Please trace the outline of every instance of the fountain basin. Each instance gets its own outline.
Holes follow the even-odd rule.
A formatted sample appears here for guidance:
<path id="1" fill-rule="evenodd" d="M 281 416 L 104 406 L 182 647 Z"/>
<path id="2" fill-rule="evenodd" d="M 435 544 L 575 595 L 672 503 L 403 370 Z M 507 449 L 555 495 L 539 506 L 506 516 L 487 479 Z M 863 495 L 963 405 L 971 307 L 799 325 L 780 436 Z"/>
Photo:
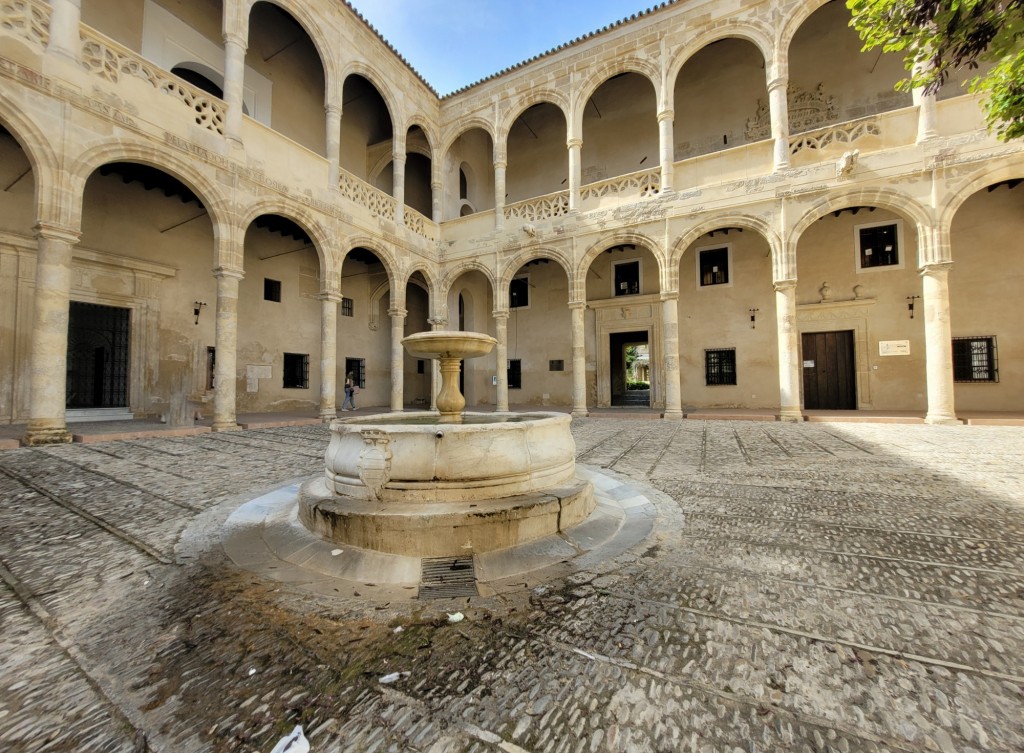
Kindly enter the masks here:
<path id="1" fill-rule="evenodd" d="M 438 416 L 431 412 L 387 414 L 331 421 L 331 439 L 325 454 L 327 487 L 336 494 L 358 499 L 389 503 L 404 502 L 411 503 L 479 501 L 539 491 L 546 488 L 571 483 L 575 470 L 575 444 L 570 431 L 571 417 L 565 414 L 542 412 L 522 414 L 465 414 L 460 423 L 437 423 Z"/>

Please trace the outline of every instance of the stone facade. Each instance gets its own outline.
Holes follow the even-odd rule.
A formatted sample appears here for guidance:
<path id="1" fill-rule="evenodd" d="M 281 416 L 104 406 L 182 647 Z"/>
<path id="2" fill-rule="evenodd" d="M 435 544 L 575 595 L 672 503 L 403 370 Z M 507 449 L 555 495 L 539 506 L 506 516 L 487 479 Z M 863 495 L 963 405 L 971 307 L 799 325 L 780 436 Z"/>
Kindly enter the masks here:
<path id="1" fill-rule="evenodd" d="M 0 4 L 0 422 L 27 423 L 27 442 L 65 441 L 68 417 L 119 411 L 142 415 L 212 414 L 215 430 L 235 427 L 237 413 L 307 409 L 332 417 L 346 372 L 356 370 L 364 385 L 360 407 L 430 407 L 436 374 L 396 346 L 403 335 L 429 329 L 468 329 L 497 337 L 496 356 L 467 365 L 464 377 L 468 406 L 563 405 L 579 416 L 619 398 L 624 345 L 646 343 L 650 353 L 651 404 L 673 419 L 696 407 L 767 408 L 792 421 L 812 407 L 919 411 L 931 422 L 952 422 L 960 411 L 1020 410 L 1024 401 L 1024 336 L 1020 332 L 1024 223 L 1024 147 L 988 135 L 976 99 L 953 80 L 935 96 L 894 92 L 902 64 L 886 55 L 864 54 L 839 2 L 673 3 L 640 15 L 441 98 L 349 7 L 328 0 L 201 3 L 13 0 Z"/>

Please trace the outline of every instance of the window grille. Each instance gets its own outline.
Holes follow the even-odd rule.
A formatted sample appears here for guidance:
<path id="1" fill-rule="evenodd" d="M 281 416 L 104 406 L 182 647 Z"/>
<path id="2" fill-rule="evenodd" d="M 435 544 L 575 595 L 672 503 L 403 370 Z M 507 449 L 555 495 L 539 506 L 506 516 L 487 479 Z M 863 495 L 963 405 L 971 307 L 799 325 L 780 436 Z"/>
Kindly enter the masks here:
<path id="1" fill-rule="evenodd" d="M 309 385 L 309 358 L 308 354 L 302 354 L 284 353 L 283 366 L 283 388 L 289 388 L 308 389 Z"/>
<path id="2" fill-rule="evenodd" d="M 352 317 L 354 314 L 354 309 L 353 300 L 349 298 L 343 298 L 341 302 L 341 313 L 343 316 Z"/>
<path id="3" fill-rule="evenodd" d="M 710 386 L 721 385 L 736 385 L 736 370 L 735 349 L 715 349 L 713 350 L 705 350 L 705 363 L 706 385 Z"/>
<path id="4" fill-rule="evenodd" d="M 993 335 L 982 337 L 955 337 L 952 341 L 954 381 L 959 382 L 998 382 L 997 354 L 996 339 Z"/>

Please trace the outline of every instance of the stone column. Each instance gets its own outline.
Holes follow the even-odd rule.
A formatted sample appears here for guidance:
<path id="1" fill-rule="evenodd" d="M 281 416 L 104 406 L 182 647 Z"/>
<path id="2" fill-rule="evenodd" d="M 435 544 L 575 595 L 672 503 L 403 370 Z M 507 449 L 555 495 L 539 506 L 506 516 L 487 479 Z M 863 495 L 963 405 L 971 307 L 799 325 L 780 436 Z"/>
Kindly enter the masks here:
<path id="1" fill-rule="evenodd" d="M 925 422 L 931 424 L 957 424 L 954 402 L 954 384 L 948 279 L 952 262 L 946 261 L 922 265 L 920 272 L 923 282 L 922 298 L 925 322 L 926 371 L 928 409 Z"/>
<path id="2" fill-rule="evenodd" d="M 499 231 L 503 230 L 504 224 L 504 214 L 506 187 L 506 169 L 507 165 L 504 160 L 495 160 L 493 164 L 494 168 L 495 215 L 495 230 Z"/>
<path id="3" fill-rule="evenodd" d="M 507 371 L 508 357 L 507 324 L 509 317 L 509 310 L 496 309 L 492 313 L 495 320 L 496 332 L 496 374 L 497 378 L 496 401 L 496 411 L 509 411 Z"/>
<path id="4" fill-rule="evenodd" d="M 567 141 L 568 152 L 569 178 L 569 211 L 577 211 L 579 207 L 580 197 L 581 175 L 581 155 L 582 139 L 576 138 L 572 138 Z"/>
<path id="5" fill-rule="evenodd" d="M 674 191 L 673 175 L 674 157 L 674 110 L 661 110 L 657 115 L 659 130 L 659 159 L 661 171 L 661 182 L 660 187 L 662 193 Z"/>
<path id="6" fill-rule="evenodd" d="M 780 403 L 780 421 L 798 422 L 803 420 L 801 405 L 802 370 L 799 358 L 798 329 L 796 322 L 796 280 L 781 280 L 774 283 L 776 306 Z"/>
<path id="7" fill-rule="evenodd" d="M 239 283 L 244 273 L 239 269 L 219 267 L 214 270 L 217 286 L 215 347 L 216 358 L 215 365 L 214 415 L 212 427 L 215 432 L 237 429 L 236 398 L 238 299 Z"/>
<path id="8" fill-rule="evenodd" d="M 392 412 L 400 412 L 404 410 L 404 361 L 405 353 L 402 341 L 405 335 L 405 324 L 408 311 L 404 308 L 394 307 L 388 310 L 391 321 L 391 387 L 390 404 Z"/>
<path id="9" fill-rule="evenodd" d="M 436 400 L 440 384 L 440 380 L 439 361 L 431 359 L 431 366 L 430 410 L 437 411 L 437 406 Z M 433 317 L 428 320 L 432 331 L 438 331 L 445 330 L 448 324 L 447 318 L 441 317 Z"/>
<path id="10" fill-rule="evenodd" d="M 320 370 L 320 391 L 319 414 L 322 421 L 327 422 L 337 416 L 336 398 L 337 394 L 337 327 L 338 305 L 342 299 L 341 293 L 334 291 L 320 293 L 321 309 L 321 347 Z"/>
<path id="11" fill-rule="evenodd" d="M 328 187 L 334 189 L 338 187 L 340 176 L 341 125 L 342 111 L 341 105 L 332 103 L 325 106 L 326 118 L 326 147 L 329 173 L 328 178 Z"/>
<path id="12" fill-rule="evenodd" d="M 50 17 L 49 30 L 48 51 L 66 56 L 76 61 L 80 59 L 81 45 L 80 27 L 81 15 L 81 0 L 51 0 L 50 4 L 52 9 Z"/>
<path id="13" fill-rule="evenodd" d="M 395 220 L 396 224 L 404 224 L 404 197 L 406 157 L 403 146 L 403 151 L 399 152 L 397 148 L 393 154 L 393 194 L 395 201 Z"/>
<path id="14" fill-rule="evenodd" d="M 678 301 L 678 292 L 667 292 L 661 294 L 662 306 L 662 314 L 665 391 L 665 401 L 664 418 L 678 420 L 683 418 L 681 399 L 681 376 L 679 362 Z"/>
<path id="15" fill-rule="evenodd" d="M 241 128 L 243 112 L 243 93 L 245 57 L 247 45 L 246 40 L 243 36 L 227 32 L 224 36 L 225 52 L 225 68 L 224 99 L 227 106 L 224 128 L 225 137 L 234 142 L 241 144 Z"/>
<path id="16" fill-rule="evenodd" d="M 771 79 L 768 83 L 768 89 L 771 126 L 771 134 L 773 141 L 773 164 L 776 171 L 790 166 L 789 142 L 789 122 L 787 92 L 788 88 L 788 79 L 784 74 Z"/>
<path id="17" fill-rule="evenodd" d="M 71 442 L 71 435 L 67 428 L 65 411 L 69 310 L 71 278 L 72 249 L 81 236 L 78 231 L 46 223 L 39 223 L 34 227 L 37 244 L 31 350 L 30 383 L 30 417 L 23 440 L 25 444 L 34 445 Z"/>
<path id="18" fill-rule="evenodd" d="M 571 313 L 572 361 L 572 389 L 573 405 L 572 416 L 577 417 L 588 417 L 586 394 L 585 316 L 586 302 L 569 302 Z"/>
<path id="19" fill-rule="evenodd" d="M 936 96 L 932 94 L 926 94 L 923 88 L 916 88 L 912 90 L 913 104 L 918 107 L 918 123 L 917 144 L 938 137 L 936 111 Z"/>

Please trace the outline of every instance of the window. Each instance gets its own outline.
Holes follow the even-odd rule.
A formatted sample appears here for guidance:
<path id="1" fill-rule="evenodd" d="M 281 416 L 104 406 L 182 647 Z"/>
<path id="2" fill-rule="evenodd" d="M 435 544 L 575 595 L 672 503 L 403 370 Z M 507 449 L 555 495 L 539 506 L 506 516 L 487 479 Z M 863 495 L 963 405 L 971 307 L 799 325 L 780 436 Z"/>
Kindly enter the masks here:
<path id="1" fill-rule="evenodd" d="M 507 374 L 507 385 L 509 389 L 521 389 L 521 359 L 511 359 L 508 361 Z"/>
<path id="2" fill-rule="evenodd" d="M 953 361 L 954 381 L 959 382 L 998 382 L 996 339 L 993 335 L 985 337 L 959 337 L 953 338 Z"/>
<path id="3" fill-rule="evenodd" d="M 554 372 L 559 372 L 564 371 L 564 360 L 560 359 L 558 360 L 549 360 L 549 371 Z"/>
<path id="4" fill-rule="evenodd" d="M 731 247 L 721 247 L 698 250 L 698 283 L 699 287 L 718 285 L 728 285 L 730 281 L 729 269 Z"/>
<path id="5" fill-rule="evenodd" d="M 279 281 L 268 278 L 264 278 L 264 300 L 275 302 L 281 302 L 281 282 Z"/>
<path id="6" fill-rule="evenodd" d="M 351 358 L 345 358 L 345 371 L 346 379 L 349 372 L 353 373 L 355 382 L 361 389 L 365 388 L 365 359 Z"/>
<path id="7" fill-rule="evenodd" d="M 640 260 L 620 262 L 613 265 L 613 278 L 614 296 L 632 295 L 636 295 L 640 294 Z"/>
<path id="8" fill-rule="evenodd" d="M 735 349 L 715 349 L 713 350 L 705 350 L 705 363 L 706 385 L 710 386 L 721 385 L 736 385 L 736 370 Z"/>
<path id="9" fill-rule="evenodd" d="M 425 359 L 417 359 L 417 374 L 425 374 Z"/>
<path id="10" fill-rule="evenodd" d="M 528 276 L 514 278 L 511 282 L 509 288 L 509 294 L 510 308 L 528 308 L 530 303 L 529 298 L 529 290 L 530 286 Z"/>
<path id="11" fill-rule="evenodd" d="M 308 389 L 309 385 L 309 358 L 308 354 L 302 354 L 284 353 L 283 366 L 283 388 L 291 388 Z"/>
<path id="12" fill-rule="evenodd" d="M 215 387 L 215 365 L 216 361 L 215 354 L 215 348 L 207 346 L 207 363 L 206 386 L 206 390 L 213 390 Z"/>
<path id="13" fill-rule="evenodd" d="M 902 268 L 900 252 L 902 229 L 900 222 L 888 222 L 856 226 L 855 231 L 857 250 L 857 271 L 875 268 L 887 267 Z"/>
<path id="14" fill-rule="evenodd" d="M 354 309 L 353 300 L 349 298 L 343 298 L 341 302 L 341 315 L 351 317 L 354 315 Z"/>

